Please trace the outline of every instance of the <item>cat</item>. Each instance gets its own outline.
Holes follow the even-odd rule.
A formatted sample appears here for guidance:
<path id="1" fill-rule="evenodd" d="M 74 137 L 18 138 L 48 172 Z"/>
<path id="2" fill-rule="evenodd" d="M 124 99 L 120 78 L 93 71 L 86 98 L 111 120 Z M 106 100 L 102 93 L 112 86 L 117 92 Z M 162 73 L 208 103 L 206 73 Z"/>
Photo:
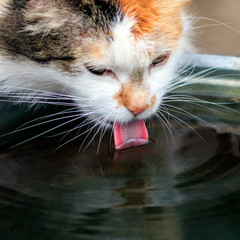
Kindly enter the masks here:
<path id="1" fill-rule="evenodd" d="M 148 140 L 148 132 L 144 121 L 155 114 L 164 96 L 168 90 L 177 68 L 181 65 L 184 51 L 190 47 L 189 36 L 191 25 L 186 10 L 191 0 L 5 0 L 1 3 L 0 26 L 0 85 L 3 93 L 21 92 L 27 99 L 42 91 L 62 93 L 58 96 L 69 96 L 76 102 L 80 110 L 92 121 L 101 126 L 112 126 L 114 131 L 115 147 L 118 150 L 145 144 Z"/>

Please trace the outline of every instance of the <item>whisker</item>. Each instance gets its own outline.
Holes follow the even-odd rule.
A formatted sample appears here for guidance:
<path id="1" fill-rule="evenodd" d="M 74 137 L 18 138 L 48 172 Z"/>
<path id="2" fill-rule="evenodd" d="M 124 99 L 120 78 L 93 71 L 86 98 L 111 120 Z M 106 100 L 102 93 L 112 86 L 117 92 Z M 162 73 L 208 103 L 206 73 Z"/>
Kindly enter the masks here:
<path id="1" fill-rule="evenodd" d="M 190 73 L 187 77 L 185 77 L 179 81 L 173 84 L 171 84 L 168 90 L 169 91 L 173 91 L 177 89 L 178 88 L 185 86 L 190 85 L 194 83 L 200 82 L 203 78 L 207 77 L 207 76 L 216 72 L 220 69 L 221 66 L 217 66 L 219 67 L 214 67 L 201 71 L 200 71 L 195 74 Z M 227 75 L 229 74 L 225 74 L 220 76 L 219 75 L 216 77 L 222 77 Z M 195 78 L 199 76 L 202 76 L 198 78 Z M 223 65 L 222 66 L 223 68 Z M 205 75 L 202 75 L 203 74 Z"/>
<path id="2" fill-rule="evenodd" d="M 49 120 L 35 124 L 31 125 L 27 127 L 21 128 L 19 128 L 13 131 L 0 136 L 1 137 L 3 137 L 9 135 L 14 134 L 18 132 L 26 130 L 32 128 L 43 125 L 44 124 L 50 123 L 52 122 L 59 121 L 65 119 L 78 117 L 79 120 L 81 118 L 85 116 L 81 114 L 76 114 L 74 115 L 73 115 L 57 118 Z M 67 121 L 66 124 L 68 123 Z"/>
<path id="3" fill-rule="evenodd" d="M 227 23 L 225 23 L 216 19 L 204 17 L 189 17 L 189 19 L 194 19 L 198 20 L 198 19 L 211 21 L 216 23 L 222 26 L 226 26 L 225 27 L 230 29 L 231 30 L 232 30 L 238 34 L 240 35 L 240 31 L 235 28 L 231 26 Z"/>
<path id="4" fill-rule="evenodd" d="M 170 134 L 174 142 L 174 138 L 172 130 L 173 129 L 175 130 L 172 125 L 171 125 L 169 121 L 159 109 L 158 109 L 157 113 L 161 115 L 159 116 L 160 115 L 155 115 L 155 116 L 166 128 Z M 167 134 L 166 131 L 165 134 L 168 142 Z"/>
<path id="5" fill-rule="evenodd" d="M 31 104 L 46 104 L 51 105 L 68 106 L 77 106 L 76 103 L 72 103 L 62 102 L 60 101 L 58 102 L 54 101 L 56 102 L 47 101 L 37 100 L 36 98 L 36 101 L 29 100 L 23 99 L 22 100 L 16 99 L 17 100 L 10 99 L 12 100 L 8 99 L 0 99 L 0 102 L 18 103 L 20 104 L 24 103 Z"/>
<path id="6" fill-rule="evenodd" d="M 181 119 L 174 115 L 169 112 L 168 114 L 174 119 L 180 122 L 189 128 L 195 133 L 205 142 L 206 142 L 204 138 L 191 126 L 187 123 Z M 170 110 L 173 111 L 175 110 Z"/>
<path id="7" fill-rule="evenodd" d="M 195 115 L 181 108 L 177 107 L 173 105 L 165 104 L 164 102 L 164 106 L 168 107 L 169 110 L 169 107 L 172 108 L 171 111 L 182 114 L 188 116 L 189 116 L 195 119 L 208 125 L 211 126 L 215 127 L 215 125 L 207 122 L 199 117 L 198 117 Z"/>
<path id="8" fill-rule="evenodd" d="M 178 71 L 173 77 L 173 80 L 176 79 L 180 78 L 178 77 L 180 76 L 187 72 L 189 72 L 188 76 L 192 75 L 192 74 L 199 63 L 200 61 L 199 59 L 197 63 L 196 61 L 193 66 L 192 64 L 191 66 L 191 62 L 194 61 L 195 57 L 192 57 L 189 62 L 185 63 L 185 66 Z M 191 72 L 188 71 L 192 70 L 191 71 Z"/>
<path id="9" fill-rule="evenodd" d="M 167 98 L 163 100 L 164 104 L 166 103 L 177 102 L 185 102 L 189 104 L 191 104 L 198 107 L 211 112 L 211 113 L 215 113 L 214 112 L 219 115 L 226 115 L 226 112 L 220 111 L 220 109 L 232 112 L 238 114 L 240 113 L 239 111 L 231 108 L 226 105 L 228 105 L 233 104 L 228 102 L 223 103 L 219 102 L 212 102 L 200 99 L 194 97 L 188 96 L 188 98 L 183 99 L 176 97 L 175 97 L 172 99 L 168 100 Z M 209 126 L 215 127 L 215 125 L 207 122 L 205 123 Z M 215 106 L 213 107 L 208 107 L 210 106 Z M 171 105 L 172 107 L 174 106 L 172 105 Z M 180 108 L 179 110 L 181 111 Z M 201 120 L 203 120 L 202 118 Z"/>
<path id="10" fill-rule="evenodd" d="M 30 138 L 17 144 L 16 144 L 10 148 L 14 148 L 23 144 L 39 137 L 45 134 L 55 130 L 67 124 L 80 119 L 81 118 L 83 117 L 81 115 L 80 117 L 72 119 L 68 121 L 54 127 L 45 131 Z"/>
<path id="11" fill-rule="evenodd" d="M 89 136 L 96 127 L 101 124 L 101 121 L 97 121 L 89 130 L 87 135 L 84 139 L 79 148 L 79 151 L 80 153 L 85 142 Z M 93 139 L 93 137 L 91 141 L 92 143 Z M 85 147 L 84 152 L 86 149 Z"/>
<path id="12" fill-rule="evenodd" d="M 94 126 L 93 126 L 89 129 L 85 130 L 87 131 L 82 132 L 71 139 L 62 144 L 54 150 L 54 152 L 56 151 L 67 144 L 73 141 L 82 136 L 90 131 L 91 134 L 92 129 L 93 129 L 98 125 L 95 123 Z M 87 124 L 85 125 L 90 125 L 91 122 L 90 122 Z M 94 122 L 96 121 L 92 120 L 92 122 Z"/>
<path id="13" fill-rule="evenodd" d="M 100 130 L 103 126 L 105 123 L 106 125 L 106 119 L 109 119 L 113 112 L 109 112 L 111 113 L 109 115 L 105 117 L 105 119 L 99 121 L 97 125 L 96 126 L 100 125 L 98 129 L 87 145 L 84 149 L 83 152 L 85 151 L 94 139 Z M 81 149 L 83 145 L 87 138 L 85 138 L 81 146 L 80 147 L 79 151 L 81 151 Z"/>
<path id="14" fill-rule="evenodd" d="M 78 130 L 78 134 L 79 132 L 80 131 L 82 127 L 86 126 L 95 121 L 93 120 L 89 122 L 88 118 L 87 120 L 86 118 L 85 120 L 75 127 L 71 129 L 69 129 L 65 131 L 49 136 L 47 137 L 51 138 L 63 135 L 64 134 L 65 134 L 60 140 L 60 142 L 64 140 L 64 138 L 68 137 L 66 136 L 68 135 L 75 130 Z"/>
<path id="15" fill-rule="evenodd" d="M 221 105 L 212 103 L 207 101 L 203 101 L 200 99 L 188 98 L 184 99 L 176 97 L 177 98 L 172 98 L 171 100 L 171 98 L 163 100 L 164 105 L 165 103 L 180 102 L 186 102 L 186 103 L 194 105 L 208 110 L 213 111 L 219 114 L 223 114 L 223 113 L 214 108 L 212 108 L 205 105 L 209 104 L 209 105 L 211 104 L 215 106 L 221 107 Z"/>
<path id="16" fill-rule="evenodd" d="M 103 131 L 101 131 L 101 132 L 98 145 L 97 149 L 97 153 L 99 153 L 100 148 L 100 144 L 105 134 L 108 129 L 108 126 L 112 124 L 108 123 L 107 124 L 105 127 L 105 130 L 103 125 L 103 129 L 102 127 Z M 110 114 L 108 118 L 110 118 L 110 117 L 112 114 Z M 112 125 L 112 129 L 113 131 L 113 127 Z M 111 112 L 113 113 L 115 111 Z"/>
<path id="17" fill-rule="evenodd" d="M 79 110 L 77 106 L 76 108 L 73 108 L 61 111 L 56 113 L 43 116 L 36 118 L 34 118 L 34 119 L 27 122 L 18 127 L 17 130 L 25 126 L 30 124 L 31 123 L 42 120 L 43 119 L 54 117 L 58 116 L 59 115 L 67 114 L 72 113 L 79 112 Z M 78 109 L 78 110 L 74 110 L 74 109 Z"/>
<path id="18" fill-rule="evenodd" d="M 56 92 L 53 92 L 45 90 L 41 90 L 29 88 L 17 87 L 12 88 L 8 87 L 4 87 L 4 90 L 6 91 L 2 92 L 6 94 L 10 93 L 14 93 L 15 92 L 17 94 L 23 94 L 22 91 L 25 91 L 25 94 L 33 94 L 33 95 L 37 93 L 39 96 L 43 96 L 45 95 L 50 96 L 63 97 L 70 100 L 71 99 L 79 99 L 79 97 L 73 95 L 60 93 Z M 18 91 L 18 92 L 16 91 L 17 89 Z"/>

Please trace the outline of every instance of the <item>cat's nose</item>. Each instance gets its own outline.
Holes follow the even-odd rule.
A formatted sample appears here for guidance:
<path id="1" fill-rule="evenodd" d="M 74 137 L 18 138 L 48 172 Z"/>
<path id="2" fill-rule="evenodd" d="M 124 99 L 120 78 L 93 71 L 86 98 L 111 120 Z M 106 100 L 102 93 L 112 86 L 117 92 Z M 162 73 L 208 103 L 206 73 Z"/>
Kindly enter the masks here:
<path id="1" fill-rule="evenodd" d="M 148 103 L 144 105 L 138 105 L 126 106 L 131 113 L 132 111 L 132 114 L 136 116 L 136 115 L 140 114 L 149 108 L 149 104 Z"/>
<path id="2" fill-rule="evenodd" d="M 116 99 L 119 106 L 120 107 L 126 107 L 130 113 L 131 112 L 135 116 L 140 114 L 147 110 L 150 106 L 151 105 L 151 101 L 149 99 L 149 90 L 147 86 L 138 81 L 135 82 L 132 82 L 124 84 L 123 84 L 121 92 L 119 92 L 115 97 L 115 101 Z"/>

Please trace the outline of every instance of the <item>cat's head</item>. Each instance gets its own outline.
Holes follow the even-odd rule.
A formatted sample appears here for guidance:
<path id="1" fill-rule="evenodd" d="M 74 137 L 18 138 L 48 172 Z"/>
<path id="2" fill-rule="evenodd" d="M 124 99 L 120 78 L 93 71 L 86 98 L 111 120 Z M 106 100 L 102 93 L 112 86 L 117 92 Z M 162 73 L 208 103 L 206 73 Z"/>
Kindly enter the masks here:
<path id="1" fill-rule="evenodd" d="M 188 23 L 184 11 L 189 0 L 42 0 L 9 0 L 8 7 L 3 11 L 0 23 L 0 46 L 4 62 L 10 61 L 15 66 L 15 78 L 8 80 L 14 85 L 20 85 L 18 81 L 22 80 L 21 85 L 25 83 L 27 87 L 53 89 L 55 84 L 64 88 L 69 94 L 74 96 L 82 111 L 89 113 L 89 117 L 93 119 L 103 119 L 107 122 L 127 123 L 135 119 L 146 119 L 156 112 L 174 76 L 174 71 L 177 65 L 181 64 L 180 51 L 189 44 L 187 39 Z"/>

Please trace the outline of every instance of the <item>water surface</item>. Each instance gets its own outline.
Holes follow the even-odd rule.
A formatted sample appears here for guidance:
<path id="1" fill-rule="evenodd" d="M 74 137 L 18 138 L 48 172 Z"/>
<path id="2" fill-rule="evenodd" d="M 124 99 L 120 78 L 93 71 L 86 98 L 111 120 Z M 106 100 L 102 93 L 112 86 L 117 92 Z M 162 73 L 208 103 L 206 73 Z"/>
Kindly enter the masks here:
<path id="1" fill-rule="evenodd" d="M 60 137 L 50 138 L 43 137 L 7 151 L 3 151 L 0 155 L 0 240 L 64 239 L 71 240 L 77 239 L 90 240 L 189 240 L 240 240 L 240 223 L 240 148 L 238 135 L 222 130 L 192 124 L 193 129 L 186 127 L 178 127 L 171 134 L 163 130 L 160 124 L 155 123 L 154 128 L 150 127 L 151 144 L 142 147 L 121 151 L 114 151 L 110 141 L 110 133 L 105 136 L 98 151 L 99 144 L 98 137 L 83 153 L 79 154 L 79 149 L 82 139 L 78 139 L 55 151 L 64 140 Z"/>

